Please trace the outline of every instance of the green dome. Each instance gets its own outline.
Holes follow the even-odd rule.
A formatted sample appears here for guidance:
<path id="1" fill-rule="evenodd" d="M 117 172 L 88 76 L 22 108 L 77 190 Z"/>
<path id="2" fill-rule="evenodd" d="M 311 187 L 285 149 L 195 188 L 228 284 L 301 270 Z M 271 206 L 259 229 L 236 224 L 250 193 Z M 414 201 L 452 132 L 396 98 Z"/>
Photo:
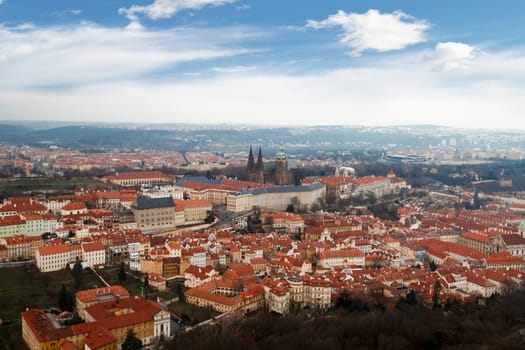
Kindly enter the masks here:
<path id="1" fill-rule="evenodd" d="M 525 221 L 523 221 L 519 224 L 518 228 L 523 231 L 525 231 Z"/>
<path id="2" fill-rule="evenodd" d="M 276 155 L 276 159 L 287 159 L 287 156 L 282 145 L 281 145 L 279 150 L 277 151 Z"/>

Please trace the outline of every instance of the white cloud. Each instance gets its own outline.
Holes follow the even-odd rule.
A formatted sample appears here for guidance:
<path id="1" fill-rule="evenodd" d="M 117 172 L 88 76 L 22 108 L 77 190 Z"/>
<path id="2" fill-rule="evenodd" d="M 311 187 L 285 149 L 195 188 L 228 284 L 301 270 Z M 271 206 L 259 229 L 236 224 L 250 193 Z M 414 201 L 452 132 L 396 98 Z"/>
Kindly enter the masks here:
<path id="1" fill-rule="evenodd" d="M 67 10 L 54 11 L 50 13 L 50 14 L 54 16 L 61 17 L 69 15 L 79 15 L 83 12 L 82 11 L 81 9 L 69 9 Z"/>
<path id="2" fill-rule="evenodd" d="M 257 67 L 253 66 L 233 66 L 231 67 L 216 67 L 212 68 L 212 71 L 220 73 L 241 73 L 249 71 L 252 71 L 257 69 Z"/>
<path id="3" fill-rule="evenodd" d="M 426 53 L 420 52 L 421 60 L 417 63 L 387 58 L 368 67 L 339 69 L 326 72 L 295 76 L 274 72 L 263 72 L 259 69 L 248 75 L 225 74 L 191 77 L 176 81 L 167 81 L 151 84 L 135 81 L 119 81 L 103 84 L 95 84 L 68 91 L 3 91 L 0 95 L 0 108 L 4 119 L 46 119 L 148 122 L 235 123 L 253 123 L 279 125 L 293 124 L 308 125 L 331 124 L 354 125 L 383 125 L 429 123 L 465 127 L 525 129 L 525 100 L 521 97 L 525 87 L 525 51 L 482 55 L 468 70 L 444 71 L 433 70 L 424 59 Z M 503 70 L 508 64 L 515 68 Z"/>
<path id="4" fill-rule="evenodd" d="M 130 121 L 212 123 L 218 120 L 225 123 L 307 124 L 379 125 L 429 123 L 466 127 L 506 128 L 525 129 L 525 101 L 522 97 L 525 86 L 525 48 L 499 52 L 481 51 L 474 46 L 458 43 L 441 43 L 431 50 L 415 50 L 381 55 L 361 63 L 360 67 L 326 70 L 326 64 L 316 64 L 323 72 L 310 71 L 306 74 L 292 75 L 284 71 L 291 65 L 252 61 L 258 56 L 250 56 L 251 67 L 237 57 L 231 60 L 227 58 L 249 52 L 242 47 L 265 33 L 254 27 L 200 28 L 184 28 L 161 30 L 110 28 L 87 23 L 76 26 L 39 27 L 29 24 L 13 27 L 0 26 L 0 119 Z M 175 65 L 196 60 L 210 60 L 221 59 L 204 65 L 190 66 L 186 72 L 169 70 Z M 169 71 L 169 79 L 156 74 L 154 83 L 145 79 L 151 72 Z M 57 89 L 41 89 L 50 85 Z"/>
<path id="5" fill-rule="evenodd" d="M 444 43 L 438 43 L 435 48 L 434 52 L 430 58 L 431 61 L 447 70 L 452 69 L 457 69 L 466 68 L 472 65 L 477 57 L 480 55 L 480 50 L 473 46 L 467 44 L 456 42 L 446 42 Z"/>
<path id="6" fill-rule="evenodd" d="M 251 51 L 239 48 L 239 42 L 251 37 L 261 35 L 246 27 L 239 27 L 200 29 L 183 28 L 153 31 L 103 27 L 88 23 L 84 23 L 78 26 L 66 26 L 46 28 L 27 26 L 15 28 L 0 27 L 0 88 L 11 88 L 70 85 L 76 86 L 114 79 L 136 79 L 152 72 L 170 68 L 180 63 L 198 60 L 208 60 L 239 55 Z"/>
<path id="7" fill-rule="evenodd" d="M 235 10 L 241 11 L 248 10 L 252 7 L 250 5 L 246 4 L 242 4 L 241 5 L 234 7 L 237 9 Z"/>
<path id="8" fill-rule="evenodd" d="M 410 45 L 416 44 L 425 41 L 425 32 L 430 26 L 425 20 L 419 20 L 400 11 L 382 14 L 377 10 L 371 9 L 367 12 L 362 14 L 356 13 L 347 13 L 341 10 L 322 21 L 308 20 L 306 26 L 310 28 L 319 29 L 331 27 L 342 27 L 343 33 L 340 37 L 340 42 L 344 45 L 352 49 L 351 54 L 355 56 L 359 56 L 364 51 L 369 49 L 383 52 L 402 49 Z"/>
<path id="9" fill-rule="evenodd" d="M 120 8 L 119 13 L 124 15 L 133 22 L 138 21 L 138 15 L 141 14 L 146 16 L 154 20 L 171 18 L 178 12 L 182 10 L 198 10 L 208 6 L 220 6 L 238 1 L 238 0 L 156 0 L 149 5 L 144 6 L 140 5 L 133 5 L 129 8 Z"/>

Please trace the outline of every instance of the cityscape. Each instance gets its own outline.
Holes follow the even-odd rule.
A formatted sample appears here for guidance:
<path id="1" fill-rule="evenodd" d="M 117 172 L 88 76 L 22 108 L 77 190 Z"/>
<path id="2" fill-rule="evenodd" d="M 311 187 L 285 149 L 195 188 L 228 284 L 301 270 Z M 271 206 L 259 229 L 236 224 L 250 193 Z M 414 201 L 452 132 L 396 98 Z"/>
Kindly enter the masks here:
<path id="1" fill-rule="evenodd" d="M 0 0 L 0 350 L 346 349 L 525 349 L 525 127 L 523 115 L 523 16 L 525 5 L 518 1 L 482 6 L 473 1 L 335 1 L 307 0 L 291 5 L 272 0 L 196 0 L 64 1 Z"/>

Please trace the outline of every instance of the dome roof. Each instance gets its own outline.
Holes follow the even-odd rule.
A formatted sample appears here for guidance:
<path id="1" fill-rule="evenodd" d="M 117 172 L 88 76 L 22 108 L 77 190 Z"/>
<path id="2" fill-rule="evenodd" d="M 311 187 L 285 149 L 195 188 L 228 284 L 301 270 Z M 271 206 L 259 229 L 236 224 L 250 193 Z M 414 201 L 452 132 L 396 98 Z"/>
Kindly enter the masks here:
<path id="1" fill-rule="evenodd" d="M 519 224 L 518 228 L 521 230 L 525 231 L 525 221 L 523 221 Z"/>
<path id="2" fill-rule="evenodd" d="M 287 159 L 287 156 L 285 152 L 284 151 L 283 145 L 282 144 L 276 154 L 276 159 Z"/>

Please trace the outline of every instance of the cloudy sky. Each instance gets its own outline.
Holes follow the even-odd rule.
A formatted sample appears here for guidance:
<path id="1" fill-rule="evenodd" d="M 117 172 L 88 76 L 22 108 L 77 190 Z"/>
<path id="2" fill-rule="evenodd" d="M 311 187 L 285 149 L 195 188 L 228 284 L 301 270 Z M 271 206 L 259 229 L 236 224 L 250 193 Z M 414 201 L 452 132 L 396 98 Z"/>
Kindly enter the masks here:
<path id="1" fill-rule="evenodd" d="M 418 0 L 47 0 L 0 0 L 0 120 L 54 120 L 198 123 L 247 123 L 277 125 L 322 125 L 333 124 L 358 125 L 438 124 L 466 128 L 525 129 L 525 1 Z"/>

